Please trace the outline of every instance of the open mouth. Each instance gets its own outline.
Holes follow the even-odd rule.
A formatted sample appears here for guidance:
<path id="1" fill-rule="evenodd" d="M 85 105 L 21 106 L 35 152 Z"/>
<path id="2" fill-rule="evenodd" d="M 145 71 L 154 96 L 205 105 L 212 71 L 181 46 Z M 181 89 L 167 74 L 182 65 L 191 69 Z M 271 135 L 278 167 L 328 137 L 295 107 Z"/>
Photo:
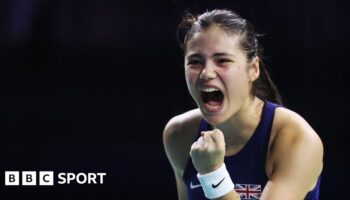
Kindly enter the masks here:
<path id="1" fill-rule="evenodd" d="M 206 89 L 202 89 L 200 93 L 201 99 L 204 104 L 204 107 L 209 111 L 218 111 L 223 102 L 224 96 L 223 92 L 216 88 L 204 88 Z"/>

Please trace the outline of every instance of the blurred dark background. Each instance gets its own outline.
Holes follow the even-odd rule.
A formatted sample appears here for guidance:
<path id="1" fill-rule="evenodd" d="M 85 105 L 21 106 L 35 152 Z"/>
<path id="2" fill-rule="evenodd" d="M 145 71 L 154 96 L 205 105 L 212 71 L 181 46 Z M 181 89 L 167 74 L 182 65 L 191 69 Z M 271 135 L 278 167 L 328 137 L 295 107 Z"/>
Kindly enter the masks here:
<path id="1" fill-rule="evenodd" d="M 162 130 L 170 118 L 194 107 L 186 88 L 183 70 L 183 53 L 176 41 L 176 28 L 186 10 L 197 13 L 216 8 L 226 8 L 235 10 L 254 24 L 258 32 L 266 34 L 261 40 L 265 50 L 265 61 L 285 101 L 286 106 L 302 115 L 313 127 L 324 142 L 325 150 L 324 167 L 321 190 L 321 199 L 346 199 L 346 193 L 338 191 L 345 188 L 350 177 L 348 160 L 349 100 L 347 78 L 349 70 L 349 7 L 345 1 L 318 0 L 275 1 L 271 0 L 191 1 L 163 1 L 61 0 L 2 0 L 0 4 L 0 136 L 0 199 L 56 199 L 148 199 L 177 199 L 175 181 L 170 165 L 165 155 L 162 142 Z M 4 187 L 4 174 L 5 170 L 49 170 L 58 172 L 107 172 L 104 185 L 56 185 L 52 187 Z"/>

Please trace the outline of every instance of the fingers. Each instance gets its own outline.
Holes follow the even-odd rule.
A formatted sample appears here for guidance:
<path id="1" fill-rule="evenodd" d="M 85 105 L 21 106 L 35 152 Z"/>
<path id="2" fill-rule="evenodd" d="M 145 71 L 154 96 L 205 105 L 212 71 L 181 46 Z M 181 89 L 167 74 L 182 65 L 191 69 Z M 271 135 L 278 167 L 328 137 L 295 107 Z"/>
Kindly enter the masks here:
<path id="1" fill-rule="evenodd" d="M 225 146 L 225 142 L 223 133 L 218 129 L 214 129 L 213 131 L 202 131 L 200 136 L 197 141 L 192 144 L 191 148 L 192 150 L 197 149 L 205 149 L 210 146 Z"/>
<path id="2" fill-rule="evenodd" d="M 215 144 L 220 145 L 225 145 L 225 141 L 223 133 L 218 129 L 214 129 L 212 132 L 211 137 Z"/>
<path id="3" fill-rule="evenodd" d="M 211 138 L 210 140 L 210 136 L 207 135 L 203 132 L 202 132 L 200 137 L 192 144 L 190 152 L 190 155 L 192 155 L 192 153 L 198 151 L 202 151 L 206 149 L 209 145 Z"/>
<path id="4" fill-rule="evenodd" d="M 214 129 L 213 131 L 203 131 L 202 130 L 200 139 L 201 138 L 203 137 L 203 142 L 209 143 L 213 143 L 220 146 L 221 145 L 225 145 L 225 141 L 223 133 L 218 129 Z"/>
<path id="5" fill-rule="evenodd" d="M 203 143 L 208 143 L 206 144 L 210 143 L 209 144 L 214 142 L 211 137 L 211 131 L 206 131 L 208 132 L 202 132 L 202 136 L 201 136 L 203 139 Z"/>
<path id="6" fill-rule="evenodd" d="M 196 169 L 200 174 L 204 174 L 210 172 L 214 170 L 223 163 L 225 154 L 225 150 L 224 139 L 222 132 L 217 129 L 212 131 L 205 131 L 201 132 L 201 136 L 193 143 L 191 147 L 190 154 L 193 163 Z"/>
<path id="7" fill-rule="evenodd" d="M 198 140 L 193 143 L 191 147 L 191 150 L 200 148 L 202 145 L 203 141 L 203 137 L 202 136 L 198 138 Z"/>

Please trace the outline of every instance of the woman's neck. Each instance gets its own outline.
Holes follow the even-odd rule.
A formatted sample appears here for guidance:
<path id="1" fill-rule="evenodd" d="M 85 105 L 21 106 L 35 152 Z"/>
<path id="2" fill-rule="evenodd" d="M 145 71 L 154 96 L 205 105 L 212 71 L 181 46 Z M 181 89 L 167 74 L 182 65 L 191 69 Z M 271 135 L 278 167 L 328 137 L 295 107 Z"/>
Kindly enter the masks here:
<path id="1" fill-rule="evenodd" d="M 247 100 L 237 112 L 237 113 L 230 118 L 230 119 L 223 123 L 214 127 L 221 130 L 224 134 L 226 146 L 238 146 L 243 145 L 247 142 L 254 132 L 260 121 L 264 102 L 260 99 L 256 97 L 252 100 Z"/>

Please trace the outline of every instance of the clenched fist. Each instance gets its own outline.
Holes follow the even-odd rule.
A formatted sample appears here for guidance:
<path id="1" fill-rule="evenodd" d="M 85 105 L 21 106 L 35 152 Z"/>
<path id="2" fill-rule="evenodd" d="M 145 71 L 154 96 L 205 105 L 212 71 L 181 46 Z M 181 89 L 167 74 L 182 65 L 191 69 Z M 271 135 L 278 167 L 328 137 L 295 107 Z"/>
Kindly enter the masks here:
<path id="1" fill-rule="evenodd" d="M 225 142 L 223 133 L 219 129 L 215 129 L 211 131 L 202 131 L 201 136 L 198 140 L 193 143 L 191 147 L 190 154 L 194 166 L 200 175 L 209 173 L 216 170 L 222 165 L 224 161 L 225 151 Z"/>

